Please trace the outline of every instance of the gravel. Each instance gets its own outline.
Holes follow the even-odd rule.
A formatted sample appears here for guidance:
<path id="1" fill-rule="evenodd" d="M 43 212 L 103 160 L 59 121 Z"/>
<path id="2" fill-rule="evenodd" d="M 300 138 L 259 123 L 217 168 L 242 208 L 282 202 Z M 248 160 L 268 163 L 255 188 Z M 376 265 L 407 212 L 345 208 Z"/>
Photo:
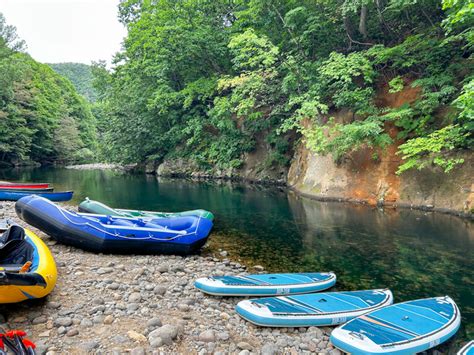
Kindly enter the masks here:
<path id="1" fill-rule="evenodd" d="M 10 329 L 24 329 L 33 341 L 39 344 L 39 353 L 59 354 L 64 353 L 113 353 L 150 354 L 155 351 L 159 353 L 214 354 L 294 354 L 314 352 L 335 355 L 341 354 L 329 343 L 330 328 L 273 329 L 256 327 L 237 316 L 233 308 L 240 299 L 235 297 L 225 298 L 208 296 L 194 288 L 193 283 L 196 278 L 212 275 L 247 273 L 247 268 L 237 262 L 221 258 L 229 255 L 221 250 L 219 257 L 208 256 L 120 255 L 95 254 L 59 244 L 43 233 L 19 220 L 14 211 L 14 202 L 0 202 L 0 207 L 5 216 L 32 230 L 46 242 L 54 255 L 58 268 L 58 282 L 54 291 L 44 300 L 36 300 L 0 307 L 0 325 Z M 248 272 L 265 271 L 262 266 L 257 265 Z"/>

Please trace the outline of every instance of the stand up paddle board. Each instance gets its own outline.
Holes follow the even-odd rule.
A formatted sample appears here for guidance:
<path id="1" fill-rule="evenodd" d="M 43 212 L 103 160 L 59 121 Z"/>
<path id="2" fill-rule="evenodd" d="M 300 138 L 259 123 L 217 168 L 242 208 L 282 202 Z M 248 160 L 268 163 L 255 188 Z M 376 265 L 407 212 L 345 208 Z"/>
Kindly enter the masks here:
<path id="1" fill-rule="evenodd" d="M 336 281 L 336 275 L 331 272 L 326 273 L 293 273 L 271 274 L 257 274 L 241 276 L 220 276 L 201 278 L 195 281 L 195 287 L 204 292 L 212 295 L 227 296 L 267 296 L 297 294 L 308 293 L 321 291 L 332 287 Z"/>
<path id="2" fill-rule="evenodd" d="M 333 292 L 288 296 L 265 298 L 245 300 L 238 303 L 236 307 L 237 313 L 245 319 L 257 325 L 272 327 L 296 327 L 319 326 L 338 325 L 366 313 L 388 305 L 392 304 L 393 298 L 391 291 L 387 289 L 383 290 L 375 290 L 340 292 Z"/>
<path id="3" fill-rule="evenodd" d="M 363 315 L 335 329 L 332 333 L 330 338 L 332 343 L 342 351 L 353 354 L 415 354 L 432 348 L 444 342 L 453 336 L 459 328 L 461 319 L 458 307 L 449 296 L 416 300 L 395 304 Z"/>

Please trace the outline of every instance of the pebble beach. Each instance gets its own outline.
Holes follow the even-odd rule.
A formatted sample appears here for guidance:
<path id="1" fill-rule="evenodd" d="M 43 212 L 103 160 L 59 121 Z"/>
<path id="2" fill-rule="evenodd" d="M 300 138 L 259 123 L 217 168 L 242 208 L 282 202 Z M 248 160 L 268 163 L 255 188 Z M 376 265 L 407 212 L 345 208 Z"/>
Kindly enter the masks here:
<path id="1" fill-rule="evenodd" d="M 54 255 L 58 269 L 58 282 L 54 291 L 45 299 L 0 306 L 0 325 L 6 329 L 23 329 L 37 345 L 39 354 L 176 354 L 306 354 L 315 353 L 336 355 L 341 353 L 328 342 L 331 328 L 267 328 L 257 327 L 242 319 L 235 313 L 234 306 L 242 299 L 207 296 L 193 287 L 194 279 L 211 275 L 238 274 L 248 272 L 264 271 L 261 267 L 248 270 L 246 266 L 227 258 L 225 251 L 215 255 L 185 257 L 157 255 L 114 255 L 94 254 L 57 243 L 44 233 L 26 224 L 16 216 L 13 202 L 0 202 L 0 217 L 9 219 L 31 230 L 44 240 Z"/>

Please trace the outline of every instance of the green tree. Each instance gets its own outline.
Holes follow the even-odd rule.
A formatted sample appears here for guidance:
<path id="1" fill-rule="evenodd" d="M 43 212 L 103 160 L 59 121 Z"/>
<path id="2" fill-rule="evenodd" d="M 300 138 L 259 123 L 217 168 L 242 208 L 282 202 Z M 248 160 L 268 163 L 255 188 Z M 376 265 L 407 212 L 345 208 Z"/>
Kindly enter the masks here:
<path id="1" fill-rule="evenodd" d="M 285 156 L 292 148 L 290 136 L 303 139 L 309 148 L 321 154 L 331 154 L 338 161 L 348 154 L 363 147 L 385 147 L 393 141 L 386 131 L 387 126 L 397 126 L 399 139 L 404 140 L 400 154 L 406 158 L 401 170 L 437 165 L 448 171 L 460 162 L 456 155 L 466 149 L 472 149 L 472 43 L 472 3 L 466 0 L 391 0 L 387 1 L 331 0 L 250 0 L 199 2 L 125 0 L 119 6 L 120 19 L 128 30 L 123 49 L 114 59 L 114 67 L 110 72 L 100 63 L 92 68 L 100 102 L 95 106 L 100 118 L 101 151 L 108 159 L 134 162 L 176 156 L 191 159 L 205 167 L 233 168 L 242 165 L 244 155 L 255 147 L 255 142 L 264 137 L 274 164 L 287 164 Z M 392 95 L 414 87 L 419 95 L 400 107 L 384 107 L 378 97 L 385 87 Z M 341 109 L 349 113 L 344 121 L 330 118 Z M 453 132 L 459 133 L 459 140 L 452 137 Z"/>
<path id="2" fill-rule="evenodd" d="M 95 120 L 92 114 L 89 105 L 75 90 L 70 81 L 55 73 L 49 66 L 36 62 L 28 55 L 20 51 L 25 48 L 24 42 L 18 39 L 14 27 L 5 24 L 4 16 L 0 14 L 0 158 L 4 164 L 20 162 L 24 160 L 32 160 L 42 162 L 52 162 L 57 160 L 70 161 L 77 159 L 77 149 L 86 148 L 93 152 L 96 148 Z M 64 131 L 64 125 L 77 128 L 77 138 L 73 137 L 71 129 Z M 64 144 L 58 144 L 59 137 L 66 132 L 70 133 L 63 140 Z M 74 149 L 69 149 L 65 145 L 68 141 Z M 73 119 L 75 124 L 70 124 Z M 93 158 L 89 153 L 88 157 Z"/>

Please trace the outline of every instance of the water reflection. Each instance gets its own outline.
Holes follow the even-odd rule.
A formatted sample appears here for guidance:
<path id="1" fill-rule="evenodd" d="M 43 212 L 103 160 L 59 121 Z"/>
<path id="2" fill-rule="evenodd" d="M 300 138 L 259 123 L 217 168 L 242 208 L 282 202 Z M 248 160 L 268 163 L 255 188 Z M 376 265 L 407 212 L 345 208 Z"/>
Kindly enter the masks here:
<path id="1" fill-rule="evenodd" d="M 334 270 L 338 276 L 338 289 L 349 289 L 383 287 L 390 287 L 394 292 L 396 301 L 449 294 L 461 307 L 461 312 L 471 334 L 474 317 L 473 278 L 473 252 L 474 240 L 471 222 L 447 215 L 405 210 L 385 210 L 360 206 L 348 206 L 343 204 L 323 203 L 288 194 L 288 201 L 294 217 L 298 222 L 298 229 L 303 241 L 303 249 L 300 253 L 301 257 L 296 268 Z"/>
<path id="2" fill-rule="evenodd" d="M 47 181 L 54 183 L 56 189 L 75 189 L 75 196 L 72 203 L 76 204 L 87 196 L 117 207 L 169 211 L 202 208 L 210 210 L 216 214 L 216 225 L 209 247 L 212 251 L 223 247 L 232 255 L 251 263 L 264 265 L 271 271 L 307 271 L 330 270 L 337 272 L 339 289 L 356 289 L 380 287 L 391 287 L 397 301 L 448 294 L 455 299 L 461 309 L 464 330 L 460 333 L 462 338 L 473 338 L 474 310 L 473 283 L 474 257 L 474 230 L 471 222 L 453 216 L 418 211 L 383 209 L 339 203 L 319 202 L 304 198 L 282 189 L 226 182 L 193 182 L 185 180 L 156 179 L 152 176 L 131 175 L 110 171 L 81 171 L 61 169 L 0 170 L 0 180 Z"/>

